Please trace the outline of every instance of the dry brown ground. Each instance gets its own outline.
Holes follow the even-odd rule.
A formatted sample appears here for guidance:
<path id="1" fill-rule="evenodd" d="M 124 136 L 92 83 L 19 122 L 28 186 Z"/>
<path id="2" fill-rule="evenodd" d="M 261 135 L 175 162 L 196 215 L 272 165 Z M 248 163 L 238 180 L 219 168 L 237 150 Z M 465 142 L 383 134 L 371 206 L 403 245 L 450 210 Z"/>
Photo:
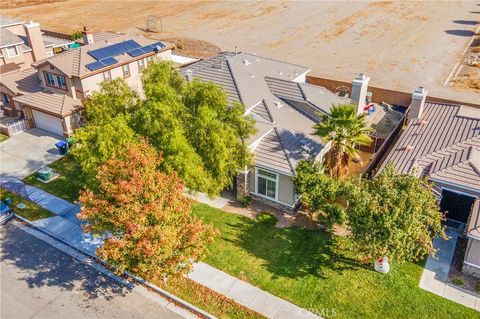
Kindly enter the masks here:
<path id="1" fill-rule="evenodd" d="M 458 74 L 451 82 L 452 86 L 457 89 L 465 91 L 472 91 L 480 94 L 480 64 L 472 66 L 465 64 L 465 57 L 471 53 L 475 53 L 480 54 L 480 35 L 476 35 L 476 36 L 470 47 L 466 52 L 463 57 L 462 65 L 459 70 Z"/>
<path id="2" fill-rule="evenodd" d="M 162 16 L 163 32 L 157 36 L 164 38 L 187 38 L 210 42 L 224 50 L 233 50 L 236 46 L 241 50 L 309 66 L 314 75 L 349 81 L 359 72 L 366 73 L 372 77 L 371 85 L 409 91 L 420 85 L 427 87 L 432 95 L 475 102 L 480 95 L 443 86 L 445 81 L 467 45 L 480 15 L 480 8 L 475 1 L 421 2 L 387 2 L 347 1 L 297 2 L 284 1 L 266 2 L 234 1 L 155 1 L 71 1 L 42 4 L 2 10 L 2 14 L 11 15 L 41 22 L 45 28 L 70 33 L 86 25 L 95 30 L 109 30 L 139 33 L 145 28 L 146 16 L 150 14 Z"/>

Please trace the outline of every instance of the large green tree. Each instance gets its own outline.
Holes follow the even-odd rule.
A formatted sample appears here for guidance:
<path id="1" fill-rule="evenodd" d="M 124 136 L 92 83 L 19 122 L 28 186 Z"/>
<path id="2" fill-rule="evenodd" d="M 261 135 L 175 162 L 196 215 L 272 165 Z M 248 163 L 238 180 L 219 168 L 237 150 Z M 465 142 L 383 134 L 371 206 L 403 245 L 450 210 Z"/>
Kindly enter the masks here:
<path id="1" fill-rule="evenodd" d="M 110 81 L 103 81 L 100 85 L 100 90 L 95 92 L 85 100 L 85 105 L 83 115 L 86 121 L 86 124 L 108 124 L 111 120 L 119 115 L 131 114 L 139 105 L 140 101 L 137 92 L 128 86 L 128 85 L 121 77 Z"/>
<path id="2" fill-rule="evenodd" d="M 110 158 L 119 154 L 124 149 L 126 145 L 135 141 L 138 139 L 135 133 L 129 126 L 127 117 L 122 114 L 112 118 L 108 121 L 100 124 L 92 123 L 85 126 L 77 130 L 74 135 L 75 141 L 75 146 L 70 151 L 79 163 L 86 178 L 87 183 L 91 180 L 93 183 L 93 178 L 96 174 L 99 166 L 106 162 Z"/>
<path id="3" fill-rule="evenodd" d="M 300 199 L 304 207 L 311 217 L 316 214 L 319 221 L 325 224 L 326 228 L 331 228 L 335 223 L 342 224 L 345 220 L 345 215 L 344 208 L 340 203 L 345 191 L 344 182 L 329 177 L 324 171 L 323 165 L 316 161 L 304 161 L 299 162 L 296 168 L 296 174 L 293 181 L 294 181 L 295 192 L 300 195 Z"/>
<path id="4" fill-rule="evenodd" d="M 247 148 L 246 139 L 255 132 L 255 126 L 252 118 L 244 115 L 245 110 L 244 106 L 238 103 L 229 105 L 225 92 L 212 83 L 207 83 L 196 81 L 187 84 L 170 63 L 164 62 L 153 63 L 145 70 L 142 80 L 145 98 L 141 107 L 137 108 L 133 118 L 133 128 L 141 135 L 147 137 L 156 148 L 163 153 L 164 159 L 162 167 L 168 171 L 175 170 L 184 181 L 189 188 L 215 195 L 225 188 L 231 186 L 236 170 L 240 169 L 250 162 L 251 156 Z"/>
<path id="5" fill-rule="evenodd" d="M 94 234 L 107 235 L 105 242 L 97 251 L 98 256 L 121 271 L 128 270 L 147 279 L 168 277 L 186 273 L 191 269 L 192 263 L 201 260 L 206 250 L 206 245 L 213 240 L 216 230 L 196 219 L 191 212 L 191 200 L 184 196 L 184 185 L 175 173 L 163 173 L 158 168 L 163 159 L 145 140 L 133 144 L 127 144 L 125 149 L 101 165 L 96 176 L 98 186 L 95 190 L 85 189 L 81 194 L 82 209 L 79 218 L 87 221 L 85 230 Z"/>
<path id="6" fill-rule="evenodd" d="M 437 202 L 432 192 L 432 185 L 425 179 L 421 179 L 409 174 L 398 174 L 392 164 L 388 164 L 383 172 L 372 179 L 359 179 L 354 183 L 352 183 L 348 193 L 347 220 L 360 257 L 370 260 L 385 256 L 398 261 L 406 261 L 419 260 L 429 253 L 434 253 L 433 238 L 439 235 L 445 236 L 442 224 L 443 215 L 439 211 Z"/>
<path id="7" fill-rule="evenodd" d="M 324 156 L 324 163 L 330 175 L 335 178 L 343 176 L 348 172 L 348 164 L 350 159 L 358 157 L 358 152 L 355 147 L 357 145 L 367 145 L 372 142 L 368 134 L 373 130 L 365 125 L 365 114 L 357 115 L 356 106 L 349 104 L 337 105 L 332 106 L 330 112 L 322 116 L 322 120 L 314 126 L 314 134 L 321 137 L 326 142 L 331 142 L 331 147 Z"/>

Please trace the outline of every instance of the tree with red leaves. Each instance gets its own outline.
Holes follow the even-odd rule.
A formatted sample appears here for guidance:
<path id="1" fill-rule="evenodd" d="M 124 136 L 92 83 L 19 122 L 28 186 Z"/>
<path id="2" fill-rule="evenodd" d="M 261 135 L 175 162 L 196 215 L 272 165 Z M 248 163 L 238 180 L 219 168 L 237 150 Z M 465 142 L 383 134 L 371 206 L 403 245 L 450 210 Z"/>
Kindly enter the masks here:
<path id="1" fill-rule="evenodd" d="M 105 242 L 97 251 L 97 255 L 121 271 L 128 270 L 146 279 L 157 278 L 164 278 L 188 272 L 191 268 L 192 263 L 201 260 L 206 250 L 206 245 L 212 241 L 217 232 L 214 228 L 199 221 L 191 213 L 191 200 L 184 196 L 184 185 L 174 173 L 165 173 L 158 170 L 163 158 L 144 140 L 139 143 L 129 144 L 124 151 L 109 160 L 99 168 L 97 176 L 98 186 L 95 190 L 85 189 L 81 194 L 82 209 L 79 218 L 86 221 L 85 230 L 98 235 L 107 235 Z"/>

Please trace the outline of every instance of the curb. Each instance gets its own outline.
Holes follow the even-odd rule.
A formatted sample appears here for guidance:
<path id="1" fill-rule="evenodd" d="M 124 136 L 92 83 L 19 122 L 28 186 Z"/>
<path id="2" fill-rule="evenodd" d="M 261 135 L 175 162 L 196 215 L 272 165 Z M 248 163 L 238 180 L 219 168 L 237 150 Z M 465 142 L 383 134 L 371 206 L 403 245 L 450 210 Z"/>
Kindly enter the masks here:
<path id="1" fill-rule="evenodd" d="M 108 276 L 133 289 L 135 283 L 136 283 L 144 287 L 150 291 L 153 291 L 176 306 L 185 310 L 199 318 L 212 319 L 216 319 L 218 318 L 206 312 L 170 293 L 156 286 L 141 278 L 131 274 L 127 271 L 123 272 L 120 276 L 114 274 L 113 267 L 110 266 L 96 256 L 75 247 L 47 231 L 40 228 L 27 219 L 16 214 L 13 220 L 17 219 L 22 223 L 27 224 L 27 226 L 45 235 L 92 260 L 98 265 L 102 267 L 109 272 L 112 272 Z M 170 310 L 174 311 L 173 309 L 169 307 Z M 114 279 L 112 276 L 118 277 Z"/>

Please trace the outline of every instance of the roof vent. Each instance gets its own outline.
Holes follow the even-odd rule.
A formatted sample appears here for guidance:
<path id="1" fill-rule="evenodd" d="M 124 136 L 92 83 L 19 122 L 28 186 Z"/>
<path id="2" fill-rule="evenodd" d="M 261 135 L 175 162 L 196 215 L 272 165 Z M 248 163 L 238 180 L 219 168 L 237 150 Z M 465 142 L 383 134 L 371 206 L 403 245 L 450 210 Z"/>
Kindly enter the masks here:
<path id="1" fill-rule="evenodd" d="M 274 103 L 277 107 L 278 109 L 282 107 L 282 103 L 279 101 L 275 101 Z"/>
<path id="2" fill-rule="evenodd" d="M 427 120 L 423 120 L 419 123 L 422 125 L 427 125 L 428 123 L 428 121 Z"/>
<path id="3" fill-rule="evenodd" d="M 243 61 L 244 65 L 248 66 L 249 65 L 252 63 L 247 60 L 249 59 L 244 59 Z"/>
<path id="4" fill-rule="evenodd" d="M 403 149 L 408 152 L 413 150 L 415 148 L 411 145 L 408 145 Z"/>

